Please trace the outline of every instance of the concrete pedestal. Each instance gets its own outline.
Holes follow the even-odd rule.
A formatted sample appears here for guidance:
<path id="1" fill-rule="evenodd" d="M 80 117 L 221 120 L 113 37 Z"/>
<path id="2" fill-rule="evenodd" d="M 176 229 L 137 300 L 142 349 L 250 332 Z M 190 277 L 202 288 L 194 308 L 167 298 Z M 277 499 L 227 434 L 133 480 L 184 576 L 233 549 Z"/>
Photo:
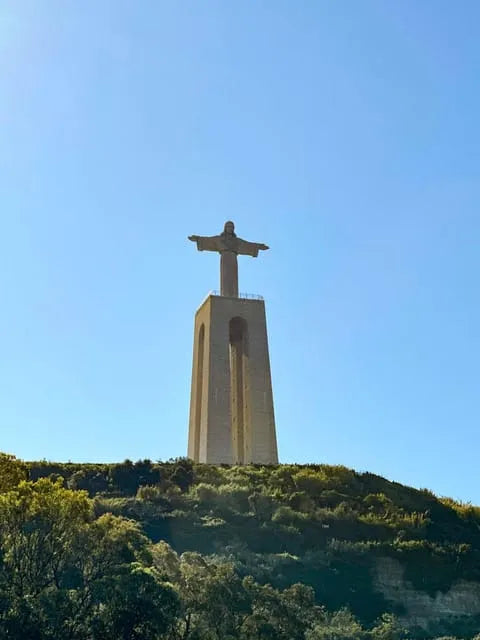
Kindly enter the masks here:
<path id="1" fill-rule="evenodd" d="M 265 312 L 264 300 L 209 295 L 197 311 L 195 318 L 195 328 L 189 430 L 188 457 L 197 462 L 216 464 L 247 464 L 252 463 L 277 464 L 278 460 Z"/>

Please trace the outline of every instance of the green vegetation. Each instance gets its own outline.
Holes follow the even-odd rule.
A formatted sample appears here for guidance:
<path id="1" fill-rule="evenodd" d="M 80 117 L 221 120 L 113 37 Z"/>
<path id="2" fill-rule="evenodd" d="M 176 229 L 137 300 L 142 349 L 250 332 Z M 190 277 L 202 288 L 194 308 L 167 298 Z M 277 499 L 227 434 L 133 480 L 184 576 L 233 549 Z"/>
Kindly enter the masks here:
<path id="1" fill-rule="evenodd" d="M 410 621 L 402 602 L 386 599 L 376 583 L 378 562 L 387 559 L 399 562 L 404 570 L 404 580 L 429 597 L 448 592 L 459 580 L 480 582 L 480 509 L 437 497 L 427 490 L 418 491 L 367 473 L 361 475 L 341 466 L 297 465 L 233 467 L 195 465 L 184 458 L 164 463 L 78 464 L 26 463 L 0 453 L 0 640 L 235 640 L 387 640 L 440 637 L 480 638 L 480 617 L 472 615 L 431 619 L 429 628 Z"/>

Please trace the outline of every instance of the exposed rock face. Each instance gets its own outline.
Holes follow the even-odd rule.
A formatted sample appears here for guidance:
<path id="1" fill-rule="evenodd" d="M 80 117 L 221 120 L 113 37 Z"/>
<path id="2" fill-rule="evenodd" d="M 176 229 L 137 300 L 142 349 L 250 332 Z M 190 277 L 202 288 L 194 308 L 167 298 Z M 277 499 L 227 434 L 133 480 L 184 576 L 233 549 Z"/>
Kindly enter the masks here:
<path id="1" fill-rule="evenodd" d="M 402 605 L 405 609 L 405 614 L 402 619 L 403 623 L 409 626 L 419 626 L 425 629 L 433 622 L 465 616 L 480 615 L 480 583 L 460 580 L 453 584 L 448 592 L 437 592 L 433 597 L 426 593 L 415 589 L 411 583 L 404 578 L 404 569 L 399 561 L 389 558 L 379 558 L 377 561 L 374 582 L 376 589 L 381 592 L 387 600 Z"/>

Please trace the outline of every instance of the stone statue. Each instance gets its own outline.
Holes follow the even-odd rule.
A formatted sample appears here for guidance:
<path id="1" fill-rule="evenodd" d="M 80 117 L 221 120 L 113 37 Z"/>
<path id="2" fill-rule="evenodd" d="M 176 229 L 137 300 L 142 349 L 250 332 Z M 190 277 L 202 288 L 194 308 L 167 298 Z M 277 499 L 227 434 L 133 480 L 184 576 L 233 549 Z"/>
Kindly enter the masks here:
<path id="1" fill-rule="evenodd" d="M 224 231 L 219 235 L 206 237 L 194 235 L 188 237 L 188 239 L 196 243 L 198 251 L 215 251 L 221 254 L 220 268 L 221 274 L 221 296 L 238 297 L 238 272 L 237 255 L 249 255 L 257 258 L 259 250 L 265 250 L 269 249 L 268 245 L 249 242 L 239 238 L 234 231 L 234 223 L 228 220 L 224 226 Z"/>

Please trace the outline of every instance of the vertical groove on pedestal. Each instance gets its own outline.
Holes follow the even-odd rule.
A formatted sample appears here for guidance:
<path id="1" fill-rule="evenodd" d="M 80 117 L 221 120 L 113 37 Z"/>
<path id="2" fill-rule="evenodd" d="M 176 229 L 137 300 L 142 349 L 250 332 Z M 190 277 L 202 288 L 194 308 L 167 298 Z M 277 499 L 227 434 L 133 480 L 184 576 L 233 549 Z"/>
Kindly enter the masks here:
<path id="1" fill-rule="evenodd" d="M 242 451 L 244 464 L 249 464 L 251 461 L 251 443 L 252 439 L 251 420 L 250 408 L 251 402 L 251 381 L 250 372 L 249 349 L 249 324 L 244 320 L 244 327 L 242 347 L 243 390 L 243 447 Z"/>
<path id="2" fill-rule="evenodd" d="M 230 356 L 230 397 L 232 442 L 233 462 L 239 464 L 244 464 L 246 460 L 247 439 L 246 437 L 248 417 L 246 410 L 248 406 L 248 371 L 247 348 L 247 330 L 246 323 L 241 317 L 235 317 L 230 320 L 229 326 Z"/>
<path id="3" fill-rule="evenodd" d="M 202 324 L 199 331 L 198 338 L 197 370 L 195 407 L 194 444 L 194 460 L 199 462 L 200 440 L 202 409 L 203 386 L 204 370 L 204 358 L 205 336 L 205 325 Z"/>

